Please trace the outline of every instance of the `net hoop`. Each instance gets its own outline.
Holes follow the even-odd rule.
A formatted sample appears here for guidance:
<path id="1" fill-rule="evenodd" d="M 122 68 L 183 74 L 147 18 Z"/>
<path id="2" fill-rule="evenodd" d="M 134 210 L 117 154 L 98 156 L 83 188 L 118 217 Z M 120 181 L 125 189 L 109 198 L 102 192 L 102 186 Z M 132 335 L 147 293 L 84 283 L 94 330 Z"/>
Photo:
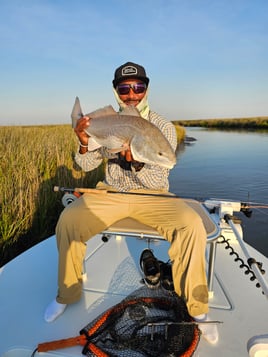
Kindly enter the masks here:
<path id="1" fill-rule="evenodd" d="M 176 304 L 176 299 L 174 303 L 174 296 L 173 300 L 163 297 L 136 297 L 123 300 L 123 301 L 107 310 L 84 328 L 80 332 L 81 335 L 85 335 L 88 341 L 83 350 L 82 353 L 90 357 L 92 356 L 101 357 L 114 357 L 118 355 L 111 352 L 104 351 L 106 350 L 100 346 L 98 346 L 98 335 L 102 334 L 105 330 L 109 329 L 110 321 L 115 315 L 115 319 L 127 309 L 133 307 L 138 304 L 143 304 L 149 306 L 154 305 L 161 309 L 161 308 L 166 309 Z M 175 352 L 173 356 L 187 357 L 191 357 L 195 351 L 198 345 L 200 338 L 200 331 L 195 323 L 188 313 L 186 308 L 187 314 L 187 323 L 193 322 L 192 329 L 192 339 L 189 345 L 182 353 L 178 354 Z M 147 356 L 147 354 L 142 354 L 141 352 L 140 356 Z M 159 357 L 163 355 L 160 353 Z M 95 338 L 97 341 L 94 341 Z"/>

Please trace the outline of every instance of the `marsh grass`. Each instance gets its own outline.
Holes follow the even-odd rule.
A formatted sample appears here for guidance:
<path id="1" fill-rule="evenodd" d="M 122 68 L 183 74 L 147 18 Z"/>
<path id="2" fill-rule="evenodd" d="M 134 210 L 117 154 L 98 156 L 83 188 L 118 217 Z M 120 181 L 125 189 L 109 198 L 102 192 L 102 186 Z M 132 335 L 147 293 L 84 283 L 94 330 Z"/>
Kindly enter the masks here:
<path id="1" fill-rule="evenodd" d="M 184 120 L 174 121 L 173 124 L 180 125 L 188 127 L 195 127 L 197 126 L 209 128 L 226 129 L 242 129 L 251 130 L 249 129 L 258 130 L 268 130 L 268 119 L 267 115 L 262 117 L 237 118 L 229 119 L 216 119 L 188 120 Z"/>
<path id="2" fill-rule="evenodd" d="M 78 146 L 76 137 L 70 125 L 54 125 L 56 126 L 0 127 L 0 249 L 0 267 L 23 251 L 53 234 L 59 216 L 63 208 L 61 200 L 62 194 L 53 192 L 54 185 L 69 187 L 95 187 L 97 182 L 103 179 L 103 165 L 91 172 L 85 174 L 74 162 L 74 156 Z M 177 136 L 179 141 L 185 137 L 185 129 L 176 125 Z"/>
<path id="3" fill-rule="evenodd" d="M 63 208 L 61 201 L 61 193 L 53 193 L 53 187 L 57 185 L 69 187 L 94 187 L 97 182 L 103 178 L 103 166 L 89 173 L 83 173 L 74 163 L 73 157 L 77 149 L 77 141 L 70 126 L 63 125 L 61 126 L 40 126 L 18 127 L 0 127 L 0 248 L 0 266 L 15 256 L 22 250 L 26 249 L 53 234 L 59 215 Z"/>
<path id="4" fill-rule="evenodd" d="M 180 125 L 176 125 L 173 123 L 175 126 L 177 137 L 178 143 L 179 143 L 184 140 L 186 135 L 186 131 L 184 127 Z"/>

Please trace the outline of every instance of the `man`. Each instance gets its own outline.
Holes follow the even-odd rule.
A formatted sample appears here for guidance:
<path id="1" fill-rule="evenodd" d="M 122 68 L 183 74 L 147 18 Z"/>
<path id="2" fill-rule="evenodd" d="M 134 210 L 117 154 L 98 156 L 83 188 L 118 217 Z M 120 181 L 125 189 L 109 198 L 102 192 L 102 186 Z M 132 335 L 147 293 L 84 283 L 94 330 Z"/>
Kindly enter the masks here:
<path id="1" fill-rule="evenodd" d="M 56 299 L 47 308 L 45 315 L 45 321 L 51 322 L 64 312 L 66 306 L 79 300 L 82 293 L 82 264 L 86 247 L 85 242 L 93 236 L 104 230 L 115 222 L 126 217 L 131 217 L 154 228 L 170 242 L 169 256 L 172 262 L 172 273 L 176 293 L 185 298 L 189 312 L 198 322 L 207 320 L 208 304 L 208 293 L 205 269 L 205 257 L 206 233 L 201 219 L 196 212 L 179 199 L 171 199 L 167 197 L 163 197 L 163 193 L 168 194 L 169 185 L 168 180 L 169 170 L 160 166 L 141 163 L 133 160 L 130 149 L 123 151 L 119 154 L 111 154 L 105 147 L 101 147 L 84 131 L 90 124 L 90 118 L 85 116 L 79 120 L 74 130 L 79 140 L 80 145 L 75 159 L 84 171 L 91 171 L 100 165 L 104 158 L 108 158 L 104 182 L 98 184 L 98 188 L 107 188 L 121 192 L 134 192 L 156 194 L 162 193 L 161 197 L 119 194 L 98 195 L 94 194 L 85 194 L 66 208 L 62 213 L 56 228 L 56 234 L 59 253 L 58 292 Z M 177 143 L 177 139 L 174 126 L 156 113 L 150 110 L 147 98 L 149 81 L 144 68 L 136 63 L 128 62 L 116 69 L 113 82 L 114 93 L 120 110 L 129 105 L 135 106 L 142 117 L 157 126 L 166 137 L 175 151 Z M 203 335 L 209 342 L 216 343 L 218 339 L 217 326 L 210 324 L 200 324 Z"/>

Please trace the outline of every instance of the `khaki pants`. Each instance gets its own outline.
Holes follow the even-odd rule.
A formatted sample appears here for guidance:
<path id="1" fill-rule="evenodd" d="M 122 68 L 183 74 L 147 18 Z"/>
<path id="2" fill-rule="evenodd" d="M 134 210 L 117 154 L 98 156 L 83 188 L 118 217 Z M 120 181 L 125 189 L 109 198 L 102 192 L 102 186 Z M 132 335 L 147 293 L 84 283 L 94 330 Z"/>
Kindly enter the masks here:
<path id="1" fill-rule="evenodd" d="M 178 295 L 185 298 L 189 312 L 193 317 L 208 312 L 208 293 L 205 269 L 205 257 L 206 233 L 201 219 L 197 213 L 182 200 L 176 198 L 144 196 L 108 193 L 104 194 L 91 193 L 84 195 L 63 210 L 57 225 L 56 232 L 59 255 L 58 288 L 57 302 L 66 304 L 73 303 L 80 299 L 82 291 L 82 280 L 81 276 L 86 247 L 85 242 L 98 233 L 104 230 L 115 222 L 126 217 L 131 217 L 154 228 L 170 242 L 169 256 L 173 263 L 172 268 L 175 290 Z M 139 191 L 135 192 L 158 193 L 155 191 Z"/>

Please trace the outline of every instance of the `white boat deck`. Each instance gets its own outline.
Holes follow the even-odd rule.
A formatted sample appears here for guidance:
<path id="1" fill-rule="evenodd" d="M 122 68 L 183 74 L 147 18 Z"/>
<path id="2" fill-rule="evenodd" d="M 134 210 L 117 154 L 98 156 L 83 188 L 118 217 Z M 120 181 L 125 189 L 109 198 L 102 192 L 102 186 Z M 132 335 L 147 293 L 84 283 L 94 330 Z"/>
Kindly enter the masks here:
<path id="1" fill-rule="evenodd" d="M 69 306 L 61 317 L 51 323 L 46 323 L 43 318 L 45 308 L 55 296 L 57 289 L 57 250 L 54 236 L 27 251 L 5 266 L 0 271 L 0 357 L 30 357 L 32 353 L 39 343 L 71 337 L 78 336 L 81 329 L 106 309 L 116 304 L 136 289 L 142 286 L 139 265 L 141 251 L 149 245 L 146 241 L 133 237 L 113 237 L 105 244 L 99 234 L 88 242 L 88 253 L 86 261 L 86 269 L 88 277 L 84 284 L 83 297 L 80 302 Z M 214 292 L 210 299 L 210 318 L 224 322 L 218 326 L 220 338 L 218 343 L 214 346 L 209 344 L 201 338 L 194 356 L 207 357 L 211 356 L 224 357 L 249 356 L 247 349 L 247 342 L 256 335 L 266 346 L 268 335 L 268 300 L 243 271 L 230 255 L 224 244 L 217 244 L 217 250 L 213 288 Z M 50 352 L 35 353 L 35 356 L 63 356 L 68 357 L 81 356 L 82 346 L 78 346 Z M 167 251 L 169 244 L 162 240 L 149 243 L 156 257 L 161 260 L 168 261 Z M 247 247 L 253 257 L 264 263 L 263 268 L 268 271 L 268 259 L 247 245 Z M 251 356 L 260 357 L 268 357 L 268 345 L 266 351 L 262 355 L 258 352 Z M 243 253 L 238 243 L 234 248 L 243 259 Z"/>

